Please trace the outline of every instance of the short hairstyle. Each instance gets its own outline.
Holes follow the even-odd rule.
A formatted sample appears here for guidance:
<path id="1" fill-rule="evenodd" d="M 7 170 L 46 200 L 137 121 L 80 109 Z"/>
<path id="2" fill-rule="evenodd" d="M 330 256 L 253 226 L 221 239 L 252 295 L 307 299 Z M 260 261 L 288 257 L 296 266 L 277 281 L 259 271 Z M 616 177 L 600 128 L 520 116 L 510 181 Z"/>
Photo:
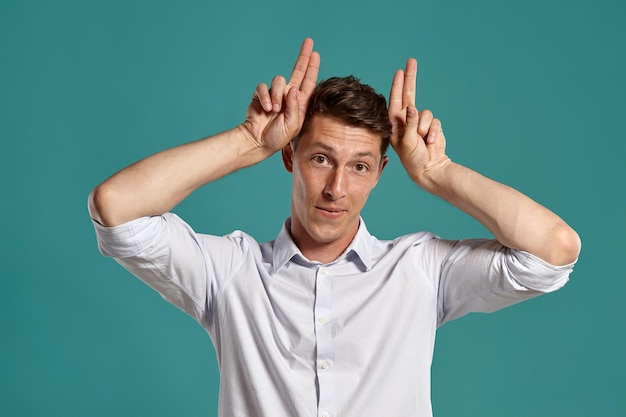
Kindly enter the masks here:
<path id="1" fill-rule="evenodd" d="M 314 116 L 318 114 L 333 117 L 351 126 L 364 128 L 380 136 L 381 140 L 381 156 L 384 156 L 388 148 L 392 130 L 388 115 L 386 100 L 384 96 L 378 93 L 370 86 L 362 83 L 351 75 L 346 77 L 332 77 L 319 83 L 311 96 L 302 128 L 299 134 L 293 141 L 296 148 L 299 137 L 307 131 Z"/>

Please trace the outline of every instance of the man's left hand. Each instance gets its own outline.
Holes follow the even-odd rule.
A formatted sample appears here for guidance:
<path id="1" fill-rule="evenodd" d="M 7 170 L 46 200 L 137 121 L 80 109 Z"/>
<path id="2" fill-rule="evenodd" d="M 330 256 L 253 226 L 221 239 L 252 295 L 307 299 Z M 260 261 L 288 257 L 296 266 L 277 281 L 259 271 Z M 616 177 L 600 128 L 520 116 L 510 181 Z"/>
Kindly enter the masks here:
<path id="1" fill-rule="evenodd" d="M 389 103 L 389 116 L 392 126 L 391 145 L 399 156 L 404 167 L 415 182 L 423 188 L 426 184 L 428 175 L 433 173 L 445 166 L 450 161 L 445 152 L 446 143 L 440 120 L 434 117 L 430 110 L 418 111 L 415 106 L 417 66 L 417 61 L 411 57 L 407 62 L 405 71 L 399 69 L 395 74 L 391 89 Z"/>

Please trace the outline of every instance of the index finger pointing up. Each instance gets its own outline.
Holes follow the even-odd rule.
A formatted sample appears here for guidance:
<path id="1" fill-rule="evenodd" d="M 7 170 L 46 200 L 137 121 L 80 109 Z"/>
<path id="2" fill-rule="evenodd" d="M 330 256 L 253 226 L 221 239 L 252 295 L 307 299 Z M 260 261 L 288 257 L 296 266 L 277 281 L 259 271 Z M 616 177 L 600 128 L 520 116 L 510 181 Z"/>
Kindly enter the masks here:
<path id="1" fill-rule="evenodd" d="M 416 90 L 417 62 L 414 58 L 410 58 L 406 64 L 406 70 L 404 73 L 404 81 L 402 95 L 402 107 L 405 108 L 410 105 L 415 106 Z"/>
<path id="2" fill-rule="evenodd" d="M 311 92 L 315 87 L 319 65 L 319 54 L 313 52 L 313 40 L 310 38 L 306 38 L 302 44 L 299 55 L 294 65 L 292 73 L 289 81 L 289 85 L 304 91 L 311 88 Z"/>
<path id="3" fill-rule="evenodd" d="M 389 105 L 388 109 L 390 116 L 395 115 L 402 111 L 403 107 L 402 98 L 402 94 L 404 82 L 404 71 L 398 69 L 394 75 L 389 100 Z"/>

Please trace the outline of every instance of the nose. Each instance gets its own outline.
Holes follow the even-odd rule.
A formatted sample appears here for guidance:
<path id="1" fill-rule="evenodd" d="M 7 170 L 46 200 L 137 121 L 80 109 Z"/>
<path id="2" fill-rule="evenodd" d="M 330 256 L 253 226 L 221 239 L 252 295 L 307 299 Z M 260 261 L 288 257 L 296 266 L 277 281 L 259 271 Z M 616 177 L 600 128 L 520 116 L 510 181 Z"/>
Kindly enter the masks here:
<path id="1" fill-rule="evenodd" d="M 333 169 L 331 173 L 329 173 L 324 190 L 324 196 L 330 200 L 337 200 L 345 195 L 345 179 L 344 177 L 345 173 L 340 169 Z"/>

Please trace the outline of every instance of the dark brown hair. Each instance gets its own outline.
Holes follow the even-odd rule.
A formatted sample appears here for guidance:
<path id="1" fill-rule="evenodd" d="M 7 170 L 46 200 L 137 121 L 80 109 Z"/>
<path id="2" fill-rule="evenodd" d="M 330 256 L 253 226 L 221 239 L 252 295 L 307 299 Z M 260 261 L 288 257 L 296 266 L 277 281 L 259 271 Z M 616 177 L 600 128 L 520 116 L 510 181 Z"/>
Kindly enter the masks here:
<path id="1" fill-rule="evenodd" d="M 388 117 L 386 101 L 385 97 L 366 84 L 362 84 L 360 80 L 351 75 L 346 77 L 333 77 L 323 81 L 318 84 L 310 99 L 302 128 L 299 135 L 305 133 L 309 127 L 312 119 L 316 114 L 325 115 L 336 118 L 350 126 L 361 127 L 380 136 L 381 140 L 381 156 L 385 155 L 388 148 L 391 134 L 391 124 Z M 297 146 L 299 136 L 294 139 L 294 146 Z"/>

